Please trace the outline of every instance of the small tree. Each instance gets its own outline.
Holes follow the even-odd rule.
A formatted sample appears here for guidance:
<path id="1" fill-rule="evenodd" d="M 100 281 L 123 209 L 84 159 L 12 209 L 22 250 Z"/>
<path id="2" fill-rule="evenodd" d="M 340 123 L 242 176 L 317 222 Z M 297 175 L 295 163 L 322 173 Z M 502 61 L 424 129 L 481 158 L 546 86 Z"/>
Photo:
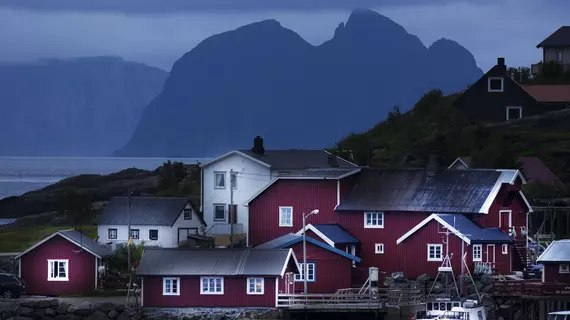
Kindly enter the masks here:
<path id="1" fill-rule="evenodd" d="M 125 245 L 117 249 L 109 260 L 109 266 L 111 270 L 121 272 L 129 272 L 128 267 L 128 246 L 132 247 L 131 248 L 131 253 L 132 265 L 137 265 L 140 261 L 144 253 L 144 241 L 139 244 L 135 244 Z"/>

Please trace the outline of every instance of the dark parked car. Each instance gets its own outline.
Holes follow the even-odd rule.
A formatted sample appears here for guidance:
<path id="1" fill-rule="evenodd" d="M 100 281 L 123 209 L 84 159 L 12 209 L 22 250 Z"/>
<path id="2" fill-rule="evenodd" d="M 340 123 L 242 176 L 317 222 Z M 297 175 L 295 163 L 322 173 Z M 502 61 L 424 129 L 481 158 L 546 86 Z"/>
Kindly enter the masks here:
<path id="1" fill-rule="evenodd" d="M 0 297 L 7 298 L 19 298 L 22 293 L 25 293 L 26 285 L 24 281 L 18 277 L 12 274 L 8 273 L 0 273 Z"/>

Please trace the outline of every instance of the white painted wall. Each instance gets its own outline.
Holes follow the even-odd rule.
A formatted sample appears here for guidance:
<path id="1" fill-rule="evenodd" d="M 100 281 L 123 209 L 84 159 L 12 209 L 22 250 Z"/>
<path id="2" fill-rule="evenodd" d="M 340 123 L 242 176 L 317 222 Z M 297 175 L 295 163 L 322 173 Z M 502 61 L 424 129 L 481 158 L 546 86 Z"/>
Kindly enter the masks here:
<path id="1" fill-rule="evenodd" d="M 237 154 L 233 155 L 213 163 L 203 169 L 203 215 L 209 230 L 215 224 L 222 224 L 225 222 L 214 221 L 214 204 L 225 204 L 227 209 L 227 205 L 230 204 L 230 169 L 236 171 L 236 179 L 237 188 L 235 188 L 233 197 L 234 202 L 237 206 L 237 223 L 242 224 L 244 232 L 248 233 L 248 208 L 243 205 L 247 201 L 271 181 L 271 173 L 269 168 L 252 160 Z M 214 172 L 226 172 L 226 187 L 223 189 L 216 189 Z M 226 225 L 229 217 L 229 212 L 226 212 Z M 221 228 L 214 228 L 212 231 L 217 229 Z"/>
<path id="2" fill-rule="evenodd" d="M 178 247 L 178 228 L 197 228 L 199 232 L 202 224 L 195 211 L 192 212 L 192 220 L 186 220 L 184 218 L 183 211 L 182 210 L 173 226 L 159 226 L 137 225 L 131 225 L 131 229 L 139 229 L 139 239 L 133 241 L 134 243 L 139 244 L 144 241 L 145 245 L 152 246 L 158 246 L 166 248 L 173 248 Z M 125 243 L 128 239 L 127 225 L 98 225 L 98 242 L 103 243 L 113 242 L 116 243 Z M 117 229 L 117 239 L 108 239 L 108 229 Z M 158 230 L 158 240 L 150 240 L 149 235 L 149 230 Z M 191 208 L 191 206 L 187 204 L 186 208 Z"/>

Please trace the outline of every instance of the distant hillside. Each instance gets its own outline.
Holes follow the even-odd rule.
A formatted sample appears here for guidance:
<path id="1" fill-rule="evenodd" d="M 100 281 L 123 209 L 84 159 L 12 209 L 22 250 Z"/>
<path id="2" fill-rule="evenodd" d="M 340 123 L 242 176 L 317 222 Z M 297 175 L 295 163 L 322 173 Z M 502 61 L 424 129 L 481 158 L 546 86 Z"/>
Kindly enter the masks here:
<path id="1" fill-rule="evenodd" d="M 353 131 L 362 131 L 383 119 L 396 104 L 406 111 L 427 91 L 438 87 L 446 93 L 458 92 L 477 80 L 482 74 L 471 53 L 454 41 L 442 39 L 426 48 L 419 39 L 391 20 L 375 12 L 367 10 L 355 10 L 346 22 L 338 26 L 332 39 L 318 46 L 311 45 L 294 32 L 283 27 L 276 20 L 266 20 L 241 27 L 206 39 L 176 62 L 162 92 L 148 105 L 134 134 L 128 143 L 114 154 L 121 156 L 216 156 L 227 150 L 249 146 L 254 135 L 263 135 L 268 148 L 322 148 Z"/>
<path id="2" fill-rule="evenodd" d="M 499 168 L 520 168 L 515 159 L 522 156 L 536 156 L 543 160 L 566 185 L 570 186 L 570 132 L 568 124 L 570 120 L 570 109 L 491 126 L 469 125 L 464 115 L 452 105 L 455 95 L 445 96 L 440 91 L 431 91 L 422 97 L 411 111 L 405 113 L 393 112 L 386 121 L 382 121 L 367 131 L 350 135 L 338 142 L 336 151 L 341 152 L 351 150 L 358 164 L 393 167 L 424 165 L 427 157 L 430 153 L 440 155 L 441 166 L 448 166 L 457 156 L 471 156 L 474 167 Z"/>
<path id="3" fill-rule="evenodd" d="M 62 60 L 46 60 L 35 63 L 0 65 L 0 156 L 108 156 L 128 140 L 139 120 L 143 109 L 161 90 L 167 75 L 163 70 L 138 63 L 129 62 L 113 57 L 93 57 Z"/>

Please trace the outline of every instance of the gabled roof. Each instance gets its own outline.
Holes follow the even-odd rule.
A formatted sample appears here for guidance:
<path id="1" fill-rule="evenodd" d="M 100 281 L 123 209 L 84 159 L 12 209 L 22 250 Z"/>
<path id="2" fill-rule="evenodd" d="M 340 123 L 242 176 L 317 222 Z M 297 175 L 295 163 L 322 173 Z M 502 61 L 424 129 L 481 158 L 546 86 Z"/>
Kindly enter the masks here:
<path id="1" fill-rule="evenodd" d="M 310 224 L 305 227 L 306 231 L 311 231 L 321 238 L 326 243 L 333 247 L 337 244 L 356 244 L 360 243 L 360 240 L 338 224 Z M 302 229 L 295 234 L 298 235 L 302 235 L 304 230 Z"/>
<path id="2" fill-rule="evenodd" d="M 262 244 L 253 249 L 263 250 L 275 248 L 287 248 L 293 245 L 303 241 L 303 236 L 290 233 L 277 238 Z M 305 237 L 307 242 L 320 247 L 327 250 L 340 255 L 356 262 L 360 262 L 361 259 L 329 245 L 323 242 L 317 240 L 311 237 Z"/>
<path id="3" fill-rule="evenodd" d="M 536 46 L 537 48 L 552 47 L 563 47 L 570 46 L 570 26 L 562 26 Z"/>
<path id="4" fill-rule="evenodd" d="M 294 170 L 283 172 L 279 172 L 277 177 L 273 179 L 245 202 L 243 206 L 248 206 L 250 202 L 255 199 L 279 180 L 289 180 L 293 179 L 302 180 L 339 180 L 351 176 L 360 172 L 361 168 L 330 168 L 326 169 L 312 169 Z"/>
<path id="5" fill-rule="evenodd" d="M 541 255 L 537 258 L 537 263 L 541 264 L 544 263 L 570 263 L 570 239 L 566 239 L 562 240 L 557 240 L 552 242 Z"/>
<path id="6" fill-rule="evenodd" d="M 293 149 L 289 150 L 265 150 L 264 154 L 259 154 L 249 150 L 234 150 L 217 158 L 200 165 L 204 168 L 214 163 L 222 160 L 233 155 L 239 155 L 274 170 L 294 170 L 314 168 L 333 168 L 329 163 L 329 156 L 332 154 L 324 150 L 302 150 Z M 340 157 L 336 156 L 336 161 L 339 168 L 357 168 L 359 166 Z"/>
<path id="7" fill-rule="evenodd" d="M 465 168 L 469 168 L 471 163 L 471 157 L 457 157 L 448 167 L 448 169 L 451 169 L 458 164 L 460 164 Z"/>
<path id="8" fill-rule="evenodd" d="M 398 245 L 431 221 L 434 220 L 468 244 L 487 243 L 508 243 L 514 241 L 505 233 L 497 228 L 483 228 L 478 225 L 467 217 L 461 214 L 432 214 L 402 236 L 397 241 Z"/>
<path id="9" fill-rule="evenodd" d="M 361 170 L 356 187 L 346 193 L 339 204 L 334 210 L 339 211 L 401 211 L 424 212 L 461 213 L 487 213 L 503 183 L 514 184 L 517 177 L 524 179 L 517 170 L 490 170 L 480 169 L 458 170 L 439 170 L 432 176 L 428 176 L 424 169 L 415 169 L 399 170 L 366 168 Z"/>
<path id="10" fill-rule="evenodd" d="M 192 202 L 187 198 L 149 197 L 131 197 L 130 210 L 129 207 L 129 197 L 114 197 L 108 203 L 98 220 L 98 224 L 103 225 L 127 225 L 129 214 L 131 225 L 143 225 L 172 226 L 176 221 L 182 212 L 186 205 L 190 204 L 194 215 L 204 224 L 202 217 L 197 212 Z"/>
<path id="11" fill-rule="evenodd" d="M 202 276 L 212 275 L 225 276 L 283 276 L 286 269 L 292 258 L 298 271 L 298 263 L 292 249 L 276 249 L 254 250 L 250 248 L 227 249 L 223 248 L 211 249 L 154 248 L 145 250 L 136 273 L 140 275 L 173 276 L 183 276 L 187 275 Z"/>
<path id="12" fill-rule="evenodd" d="M 538 101 L 546 103 L 565 102 L 570 102 L 570 85 L 564 85 L 522 85 L 521 87 Z"/>
<path id="13" fill-rule="evenodd" d="M 31 247 L 17 255 L 15 258 L 19 258 L 53 238 L 59 236 L 72 243 L 78 246 L 78 250 L 84 250 L 99 258 L 103 258 L 112 254 L 112 249 L 109 247 L 103 245 L 84 235 L 78 231 L 71 229 L 69 230 L 60 230 L 45 238 Z"/>

